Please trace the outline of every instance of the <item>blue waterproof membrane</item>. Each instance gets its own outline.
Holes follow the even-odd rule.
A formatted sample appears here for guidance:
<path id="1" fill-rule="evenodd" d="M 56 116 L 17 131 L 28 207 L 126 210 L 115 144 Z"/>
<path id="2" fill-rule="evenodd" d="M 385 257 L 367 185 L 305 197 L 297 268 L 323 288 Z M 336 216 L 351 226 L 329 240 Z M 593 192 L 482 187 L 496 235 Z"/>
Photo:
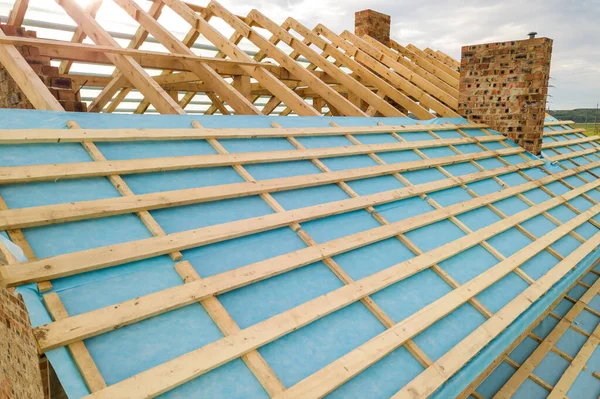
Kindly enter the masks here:
<path id="1" fill-rule="evenodd" d="M 111 385 L 222 338 L 221 332 L 202 307 L 194 304 L 85 340 L 86 345 L 106 382 Z M 384 326 L 362 303 L 356 302 L 259 348 L 260 353 L 286 387 L 291 386 L 386 330 Z M 75 120 L 84 128 L 188 128 L 195 119 L 205 127 L 269 127 L 274 120 L 284 127 L 328 127 L 331 121 L 343 126 L 414 125 L 417 121 L 407 118 L 215 116 L 159 116 L 84 114 L 0 110 L 4 128 L 65 128 L 66 120 Z M 76 315 L 183 284 L 174 267 L 175 262 L 165 255 L 51 281 L 70 315 Z M 246 328 L 342 287 L 342 281 L 321 261 L 217 296 L 240 329 Z M 152 237 L 137 216 L 131 214 L 24 229 L 25 236 L 40 258 Z M 182 251 L 184 256 L 203 279 L 306 248 L 306 244 L 288 226 Z M 197 229 L 273 214 L 273 210 L 258 195 L 150 211 L 167 234 Z M 120 195 L 105 177 L 29 184 L 0 186 L 0 193 L 11 209 L 116 197 Z M 424 369 L 402 346 L 334 391 L 330 396 L 388 398 Z M 398 323 L 449 293 L 453 288 L 432 269 L 424 269 L 371 295 L 371 299 Z M 167 393 L 164 397 L 264 398 L 267 394 L 245 364 L 238 358 Z M 416 254 L 394 236 L 332 257 L 351 280 L 361 280 L 395 266 L 401 271 Z M 230 166 L 123 176 L 127 184 L 137 194 L 237 183 L 244 181 Z M 413 339 L 433 361 L 438 359 L 486 320 L 469 302 L 427 328 Z M 469 383 L 481 366 L 492 361 L 534 318 L 591 261 L 591 256 L 540 300 L 440 390 L 438 396 Z M 205 140 L 165 142 L 99 143 L 98 148 L 109 160 L 216 154 Z M 12 166 L 93 161 L 79 144 L 4 145 L 0 154 L 0 166 Z M 303 222 L 301 228 L 319 244 L 382 227 L 365 209 Z M 500 261 L 481 245 L 474 245 L 439 263 L 440 269 L 461 285 L 494 267 Z M 286 211 L 350 198 L 338 185 L 332 184 L 272 193 Z M 426 253 L 468 234 L 447 219 L 404 233 L 417 249 Z M 423 198 L 412 197 L 375 206 L 375 210 L 390 223 L 413 222 L 435 208 Z M 89 393 L 66 348 L 49 351 L 49 357 L 70 399 L 84 396 Z M 476 296 L 492 313 L 499 310 L 528 286 L 512 272 Z M 258 180 L 322 173 L 310 160 L 295 161 L 246 165 L 246 170 Z M 286 139 L 274 138 L 219 140 L 230 153 L 295 150 Z M 405 187 L 397 178 L 389 175 L 346 182 L 359 195 L 364 196 Z M 507 258 L 532 241 L 513 227 L 486 241 Z M 34 327 L 51 322 L 35 285 L 21 287 Z M 474 232 L 502 219 L 485 206 L 459 214 L 457 218 Z M 367 154 L 321 159 L 333 172 L 378 165 Z M 473 199 L 463 187 L 454 187 L 427 194 L 443 208 Z M 539 278 L 559 261 L 545 250 L 521 266 L 533 279 Z M 297 138 L 306 148 L 324 148 L 354 145 L 344 135 Z M 414 186 L 447 178 L 437 168 L 401 173 Z M 387 163 L 409 162 L 423 159 L 413 150 L 377 153 Z M 557 227 L 541 215 L 523 224 L 537 237 Z M 493 204 L 508 216 L 529 208 L 522 200 L 512 197 Z M 504 189 L 491 178 L 467 184 L 477 195 L 486 195 Z M 363 144 L 378 144 L 398 142 L 390 133 L 354 135 Z M 480 171 L 473 164 L 465 162 L 443 167 L 454 177 Z M 580 244 L 567 236 L 552 246 L 565 257 Z M 429 158 L 453 156 L 457 153 L 444 146 L 421 150 Z M 515 172 L 498 176 L 510 187 L 528 181 Z M 573 218 L 574 212 L 563 206 L 550 210 L 561 222 Z M 426 132 L 400 134 L 406 141 L 437 140 Z M 537 188 L 524 194 L 536 204 L 552 198 Z M 476 161 L 485 169 L 502 167 L 506 164 L 492 157 Z M 577 230 L 587 239 L 599 231 L 588 222 Z M 463 118 L 442 118 L 420 123 L 465 123 Z M 583 212 L 592 204 L 577 197 L 570 204 Z M 547 188 L 559 196 L 570 189 L 563 185 L 550 183 Z M 479 152 L 483 149 L 471 144 L 455 146 L 462 153 Z M 547 175 L 538 168 L 523 170 L 534 180 Z M 442 139 L 463 137 L 455 131 L 436 131 Z M 504 157 L 509 164 L 524 162 L 520 156 Z M 504 148 L 500 143 L 484 143 L 488 150 Z M 480 130 L 464 129 L 469 136 L 484 135 Z M 591 327 L 595 319 L 587 318 L 580 322 Z M 565 351 L 574 350 L 567 341 Z"/>

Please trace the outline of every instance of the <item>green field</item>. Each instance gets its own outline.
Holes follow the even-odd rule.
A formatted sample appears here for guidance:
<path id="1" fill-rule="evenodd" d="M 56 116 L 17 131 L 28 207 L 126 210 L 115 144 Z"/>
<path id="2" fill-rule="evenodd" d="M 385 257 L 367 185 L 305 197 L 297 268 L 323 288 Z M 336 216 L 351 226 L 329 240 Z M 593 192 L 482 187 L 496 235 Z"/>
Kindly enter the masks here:
<path id="1" fill-rule="evenodd" d="M 600 120 L 595 129 L 594 123 L 586 123 L 588 124 L 582 123 L 576 123 L 573 128 L 582 128 L 587 129 L 586 135 L 594 135 L 592 134 L 600 135 Z"/>

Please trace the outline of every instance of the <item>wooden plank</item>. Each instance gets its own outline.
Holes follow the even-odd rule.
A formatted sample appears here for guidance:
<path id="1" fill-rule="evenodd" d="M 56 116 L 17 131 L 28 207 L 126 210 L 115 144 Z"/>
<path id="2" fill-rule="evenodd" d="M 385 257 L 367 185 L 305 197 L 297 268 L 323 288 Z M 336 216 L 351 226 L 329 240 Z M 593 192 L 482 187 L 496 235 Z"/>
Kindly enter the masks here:
<path id="1" fill-rule="evenodd" d="M 410 133 L 432 131 L 441 131 L 461 129 L 480 129 L 488 126 L 483 124 L 438 124 L 434 125 L 408 125 L 325 127 L 279 128 L 270 129 L 262 128 L 205 128 L 201 130 L 181 128 L 175 129 L 137 129 L 133 128 L 123 129 L 79 129 L 75 131 L 68 131 L 64 129 L 20 129 L 0 130 L 0 144 L 59 143 L 91 141 L 98 142 L 104 142 L 108 141 L 119 142 L 133 141 L 182 140 L 248 138 L 299 137 L 326 136 L 352 134 L 377 134 L 393 132 L 402 133 Z"/>
<path id="2" fill-rule="evenodd" d="M 125 380 L 91 396 L 96 399 L 123 396 L 135 398 L 156 396 L 211 370 L 251 350 L 255 349 L 355 301 L 410 276 L 479 242 L 487 234 L 494 235 L 505 229 L 501 225 L 510 224 L 526 214 L 536 213 L 536 209 L 528 209 L 507 219 L 496 223 L 475 233 L 446 244 L 423 255 L 401 263 L 345 286 L 243 330 L 238 334 L 224 338 Z M 514 266 L 519 264 L 521 258 L 530 258 L 545 247 L 585 221 L 583 217 L 577 217 L 555 231 L 555 235 L 528 246 L 528 250 L 522 250 L 515 255 L 486 272 L 487 279 L 477 278 L 455 290 L 358 348 L 323 369 L 336 368 L 336 373 L 325 373 L 318 383 L 307 386 L 309 394 L 300 397 L 320 397 L 320 392 L 328 392 L 359 371 L 381 358 L 427 326 L 484 289 L 490 278 L 500 278 L 510 272 Z M 349 360 L 353 355 L 357 361 L 351 364 Z M 292 396 L 289 388 L 283 396 Z M 139 307 L 143 298 L 137 298 Z M 590 211 L 586 218 L 596 213 Z M 600 205 L 594 212 L 600 211 Z M 596 241 L 600 242 L 600 234 Z"/>
<path id="3" fill-rule="evenodd" d="M 271 397 L 283 391 L 285 387 L 258 351 L 254 350 L 244 354 L 241 358 L 263 387 Z M 227 336 L 238 333 L 241 330 L 234 320 L 216 297 L 212 296 L 199 302 L 224 335 Z M 185 283 L 202 280 L 200 276 L 188 261 L 184 261 L 175 265 L 176 270 Z"/>
<path id="4" fill-rule="evenodd" d="M 139 210 L 136 214 L 144 225 L 154 237 L 164 237 L 166 234 L 151 214 L 146 210 Z M 107 177 L 110 182 L 121 195 L 122 197 L 133 197 L 134 195 L 133 191 L 129 188 L 126 182 L 119 175 L 111 175 Z M 83 142 L 82 145 L 85 150 L 95 162 L 102 162 L 107 160 L 95 144 L 91 142 Z M 168 255 L 174 260 L 180 260 L 183 256 L 180 252 L 174 251 Z M 72 120 L 67 122 L 68 129 L 79 129 L 80 127 L 77 122 Z"/>
<path id="5" fill-rule="evenodd" d="M 239 33 L 276 61 L 293 75 L 297 76 L 301 81 L 338 109 L 343 115 L 350 116 L 367 116 L 357 107 L 331 88 L 283 51 L 271 43 L 243 21 L 238 18 L 214 0 L 211 0 L 207 8 L 215 15 L 222 19 Z"/>
<path id="6" fill-rule="evenodd" d="M 575 124 L 575 122 L 570 120 L 566 120 L 568 121 L 546 121 L 544 122 L 544 126 L 551 126 L 566 125 L 570 125 Z"/>
<path id="7" fill-rule="evenodd" d="M 188 6 L 179 0 L 160 0 L 171 8 L 176 13 L 189 23 L 196 31 L 204 36 L 230 58 L 234 60 L 238 60 L 250 62 L 256 62 L 225 37 L 216 29 L 208 23 L 205 19 L 198 15 Z M 245 71 L 265 87 L 271 93 L 292 109 L 299 115 L 308 116 L 317 116 L 320 114 L 299 96 L 265 68 L 257 66 L 241 66 Z"/>
<path id="8" fill-rule="evenodd" d="M 551 162 L 557 162 L 570 159 L 592 154 L 596 153 L 600 150 L 597 148 L 592 148 L 588 149 L 579 151 L 571 152 L 555 156 L 550 157 L 546 158 Z"/>
<path id="9" fill-rule="evenodd" d="M 206 84 L 210 87 L 235 110 L 239 114 L 252 114 L 257 115 L 261 113 L 245 96 L 224 80 L 224 78 L 208 65 L 196 62 L 184 61 L 184 64 Z M 190 56 L 196 55 L 183 43 L 161 25 L 149 14 L 144 11 L 141 7 L 131 0 L 113 0 L 122 8 L 154 37 L 170 51 L 175 54 L 180 54 Z"/>
<path id="10" fill-rule="evenodd" d="M 347 88 L 349 92 L 371 105 L 385 116 L 406 116 L 389 103 L 362 84 L 304 43 L 293 36 L 287 31 L 275 23 L 257 10 L 253 10 L 247 15 L 262 27 L 270 32 L 276 38 L 282 41 L 289 46 L 298 54 L 303 56 L 316 66 L 335 79 L 341 84 Z"/>
<path id="11" fill-rule="evenodd" d="M 451 139 L 418 141 L 401 143 L 379 144 L 366 144 L 358 146 L 342 147 L 318 148 L 303 150 L 287 150 L 251 153 L 217 154 L 126 160 L 87 162 L 65 164 L 39 165 L 12 167 L 0 167 L 0 184 L 23 183 L 27 182 L 102 176 L 144 173 L 199 168 L 206 168 L 239 164 L 271 163 L 275 162 L 356 155 L 374 152 L 389 152 L 419 148 L 432 148 L 458 144 L 468 144 L 478 142 L 495 142 L 504 140 L 504 136 L 483 136 L 477 137 Z"/>
<path id="12" fill-rule="evenodd" d="M 544 132 L 543 135 L 544 137 L 557 136 L 562 135 L 579 133 L 584 132 L 587 130 L 585 129 L 569 129 L 567 130 L 558 131 Z"/>
<path id="13" fill-rule="evenodd" d="M 600 279 L 598 279 L 591 288 L 586 291 L 579 300 L 565 315 L 540 344 L 529 356 L 512 376 L 505 383 L 497 392 L 494 396 L 494 399 L 508 399 L 514 395 L 527 378 L 540 363 L 569 328 L 580 313 L 584 310 L 586 305 L 600 292 Z"/>
<path id="14" fill-rule="evenodd" d="M 577 139 L 569 140 L 562 141 L 548 142 L 542 144 L 542 149 L 548 149 L 567 146 L 572 145 L 591 142 L 595 141 L 600 139 L 600 136 L 594 136 L 590 136 Z"/>
<path id="15" fill-rule="evenodd" d="M 510 197 L 516 192 L 529 190 L 533 186 L 542 183 L 538 181 L 477 198 L 462 203 L 414 217 L 395 223 L 355 234 L 288 254 L 256 263 L 218 276 L 208 277 L 217 284 L 224 284 L 227 289 L 233 289 L 298 267 L 391 237 L 479 207 L 491 202 Z M 69 339 L 66 334 L 74 334 L 79 340 L 111 328 L 106 319 L 98 316 L 100 313 L 125 312 L 128 305 L 95 311 L 97 315 L 91 316 L 71 318 L 70 322 L 64 324 L 59 333 L 57 329 L 45 327 L 36 332 L 41 347 L 47 349 L 54 347 L 63 339 Z M 130 315 L 120 314 L 130 323 L 171 309 L 189 304 L 186 291 L 187 287 L 181 292 L 181 286 L 138 299 L 134 306 L 139 305 L 138 311 Z M 591 182 L 589 186 L 573 190 L 563 198 L 552 199 L 537 207 L 501 221 L 492 228 L 468 235 L 460 239 L 473 245 L 500 232 L 497 228 L 508 229 L 514 223 L 519 223 L 542 212 L 548 207 L 553 207 L 568 200 L 592 186 Z M 131 252 L 139 252 L 141 241 L 108 247 L 111 259 L 100 256 L 88 256 L 92 252 L 98 252 L 98 249 L 44 260 L 44 270 L 60 267 L 58 261 L 65 260 L 71 264 L 77 264 L 76 259 L 86 255 L 88 264 L 79 266 L 89 267 L 90 259 L 125 263 L 131 259 L 122 259 L 118 261 L 116 257 L 140 255 Z M 213 230 L 222 227 L 230 237 L 235 225 L 243 225 L 243 220 L 203 230 Z M 65 326 L 71 323 L 80 323 L 76 320 L 88 319 L 89 325 L 78 325 L 74 328 Z M 358 202 L 364 203 L 364 196 L 343 201 L 343 203 Z M 307 218 L 297 218 L 282 225 L 287 225 L 308 220 Z M 25 268 L 21 268 L 5 274 L 10 285 L 10 276 Z M 269 219 L 277 218 L 285 214 L 268 215 Z M 127 254 L 120 253 L 120 247 L 126 247 Z M 440 256 L 453 256 L 442 251 Z M 154 302 L 154 297 L 163 298 L 158 302 Z M 372 206 L 377 204 L 371 201 L 365 204 Z M 214 230 L 211 243 L 216 241 Z M 342 202 L 330 204 L 339 207 Z M 126 323 L 125 319 L 120 318 L 120 323 Z M 430 253 L 423 255 L 429 260 Z M 220 287 L 218 292 L 223 292 L 224 287 Z M 76 336 L 82 332 L 85 336 Z M 156 243 L 157 239 L 149 239 Z M 409 189 L 414 190 L 417 186 Z"/>
<path id="16" fill-rule="evenodd" d="M 107 386 L 101 374 L 85 345 L 82 341 L 70 343 L 67 347 L 75 364 L 81 375 L 87 387 L 91 393 L 96 392 L 103 389 Z M 43 296 L 43 300 L 46 307 L 53 320 L 60 320 L 67 319 L 69 316 L 58 294 L 54 292 Z"/>
<path id="17" fill-rule="evenodd" d="M 431 367 L 427 369 L 398 392 L 393 398 L 426 398 L 457 371 L 478 352 L 509 325 L 543 295 L 557 282 L 573 269 L 576 265 L 600 245 L 600 233 L 597 233 L 549 271 L 494 315 L 444 355 Z M 572 220 L 563 225 L 570 224 Z"/>
<path id="18" fill-rule="evenodd" d="M 39 110 L 65 111 L 58 101 L 55 97 L 54 97 L 46 86 L 17 49 L 14 45 L 0 44 L 0 64 L 5 68 L 32 105 Z M 0 29 L 0 39 L 7 37 Z"/>
<path id="19" fill-rule="evenodd" d="M 29 0 L 15 0 L 13 7 L 10 12 L 7 22 L 7 25 L 20 26 L 22 25 L 29 4 Z"/>
<path id="20" fill-rule="evenodd" d="M 85 11 L 89 13 L 94 19 L 98 11 L 102 4 L 102 0 L 91 0 L 86 6 Z M 71 40 L 71 42 L 76 43 L 82 43 L 85 38 L 87 37 L 83 30 L 78 26 L 75 31 Z M 59 66 L 59 74 L 68 74 L 71 68 L 73 62 L 68 60 L 63 60 Z"/>
<path id="21" fill-rule="evenodd" d="M 183 110 L 148 74 L 143 68 L 130 57 L 121 55 L 107 53 L 106 55 L 126 78 L 142 93 L 148 98 L 159 112 L 166 114 L 185 114 Z M 86 12 L 73 0 L 55 0 L 96 44 L 115 47 L 119 47 L 118 43 L 92 18 L 90 14 Z"/>

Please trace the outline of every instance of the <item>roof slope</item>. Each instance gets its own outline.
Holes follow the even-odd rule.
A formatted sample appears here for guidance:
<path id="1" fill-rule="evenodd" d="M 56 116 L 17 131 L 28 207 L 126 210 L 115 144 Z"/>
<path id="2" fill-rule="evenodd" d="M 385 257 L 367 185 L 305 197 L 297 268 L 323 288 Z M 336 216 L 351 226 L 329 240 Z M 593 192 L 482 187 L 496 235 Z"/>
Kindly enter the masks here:
<path id="1" fill-rule="evenodd" d="M 600 287 L 600 267 L 596 267 L 583 275 L 556 300 L 554 304 L 545 311 L 528 328 L 529 333 L 523 335 L 512 343 L 501 358 L 472 384 L 475 398 L 497 399 L 510 397 L 523 398 L 596 398 L 600 395 L 600 352 L 596 351 L 598 343 L 596 339 L 600 321 L 600 305 L 596 296 Z M 595 162 L 599 159 L 596 153 L 595 136 L 586 137 L 583 133 L 564 133 L 572 130 L 569 122 L 560 122 L 553 118 L 547 118 L 544 143 L 545 147 L 544 155 L 555 161 L 561 168 L 566 170 Z M 597 174 L 593 170 L 589 172 L 588 180 L 598 179 Z"/>
<path id="2" fill-rule="evenodd" d="M 4 284 L 21 285 L 41 349 L 47 353 L 71 399 L 93 393 L 94 398 L 203 395 L 210 397 L 391 397 L 452 397 L 461 392 L 597 260 L 600 212 L 595 141 L 567 141 L 555 134 L 545 152 L 588 151 L 588 156 L 551 163 L 532 156 L 497 133 L 457 118 L 420 122 L 406 118 L 323 118 L 141 116 L 2 111 L 7 130 L 0 132 L 0 194 L 8 208 L 0 211 L 0 230 L 26 250 L 29 261 L 0 267 Z"/>

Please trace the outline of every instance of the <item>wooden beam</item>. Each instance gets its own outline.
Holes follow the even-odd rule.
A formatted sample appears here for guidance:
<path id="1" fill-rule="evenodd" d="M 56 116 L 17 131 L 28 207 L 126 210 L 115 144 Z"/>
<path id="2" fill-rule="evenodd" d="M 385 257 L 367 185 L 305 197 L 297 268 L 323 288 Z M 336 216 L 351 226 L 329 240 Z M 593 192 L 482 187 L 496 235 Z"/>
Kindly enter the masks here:
<path id="1" fill-rule="evenodd" d="M 102 0 L 92 0 L 86 5 L 85 11 L 89 13 L 94 19 L 98 11 L 102 4 Z M 87 37 L 83 30 L 78 26 L 75 31 L 71 40 L 71 42 L 76 43 L 82 43 L 85 38 Z M 68 74 L 73 62 L 69 60 L 63 60 L 59 66 L 59 74 Z"/>
<path id="2" fill-rule="evenodd" d="M 7 25 L 12 25 L 18 27 L 22 25 L 29 4 L 29 0 L 15 0 L 13 7 L 10 12 L 7 22 Z"/>
<path id="3" fill-rule="evenodd" d="M 53 40 L 21 37 L 3 36 L 0 40 L 0 44 L 10 44 L 22 46 L 31 46 L 39 48 L 42 55 L 58 59 L 67 59 L 81 62 L 107 64 L 112 63 L 106 54 L 129 56 L 145 68 L 156 69 L 165 69 L 169 68 L 179 71 L 190 71 L 189 63 L 198 63 L 207 65 L 224 75 L 243 75 L 247 73 L 239 66 L 260 66 L 272 71 L 278 76 L 280 68 L 268 63 L 258 63 L 251 61 L 218 59 L 211 57 L 201 57 L 194 54 L 172 54 L 161 52 L 115 47 L 103 45 L 95 45 L 79 43 L 63 42 Z M 199 80 L 196 75 L 178 74 L 180 80 L 175 79 L 170 82 L 181 82 Z M 153 77 L 158 81 L 169 82 L 169 78 L 163 75 Z M 194 80 L 189 78 L 194 75 Z"/>
<path id="4" fill-rule="evenodd" d="M 88 112 L 101 112 L 108 102 L 112 100 L 114 95 L 125 86 L 126 83 L 129 83 L 122 73 L 116 68 L 112 74 L 112 80 L 103 89 L 93 102 L 88 106 Z M 141 46 L 148 36 L 148 32 L 144 28 L 140 26 L 136 31 L 128 46 L 129 49 L 137 49 Z M 162 12 L 164 5 L 160 2 L 154 2 L 150 7 L 148 13 L 156 19 L 158 19 Z M 118 100 L 116 97 L 114 101 L 114 107 L 118 106 Z"/>
<path id="5" fill-rule="evenodd" d="M 567 140 L 552 142 L 547 142 L 542 144 L 542 149 L 548 149 L 567 146 L 578 144 L 586 143 L 596 141 L 600 139 L 600 136 L 594 135 L 595 136 L 590 136 L 577 139 Z"/>
<path id="6" fill-rule="evenodd" d="M 214 0 L 211 0 L 207 8 L 215 15 L 222 19 L 238 32 L 264 52 L 270 57 L 277 61 L 281 66 L 297 77 L 305 84 L 316 92 L 329 103 L 333 104 L 341 112 L 347 116 L 366 116 L 366 114 L 338 93 L 332 90 L 327 84 L 322 81 L 280 49 L 271 43 L 243 21 L 238 18 Z"/>
<path id="7" fill-rule="evenodd" d="M 544 126 L 553 126 L 566 125 L 570 125 L 575 124 L 575 122 L 570 120 L 566 120 L 568 121 L 546 121 L 544 122 Z"/>
<path id="8" fill-rule="evenodd" d="M 166 4 L 175 12 L 217 47 L 224 53 L 232 59 L 256 63 L 247 54 L 226 38 L 203 18 L 179 0 L 160 0 Z M 292 108 L 298 115 L 311 116 L 319 115 L 310 105 L 305 102 L 295 93 L 266 69 L 257 65 L 252 67 L 248 66 L 241 66 L 244 70 L 284 103 Z"/>
<path id="9" fill-rule="evenodd" d="M 185 113 L 181 107 L 145 72 L 143 68 L 130 57 L 116 54 L 105 54 L 126 78 L 141 92 L 148 98 L 159 112 L 166 114 L 183 114 Z M 119 47 L 118 43 L 92 18 L 90 14 L 86 12 L 73 0 L 55 0 L 96 44 L 115 47 Z"/>
<path id="10" fill-rule="evenodd" d="M 64 109 L 35 72 L 14 45 L 4 44 L 0 44 L 0 64 L 5 68 L 32 105 L 39 110 L 43 110 L 64 111 Z M 0 29 L 0 39 L 7 37 Z"/>
<path id="11" fill-rule="evenodd" d="M 173 129 L 137 129 L 133 128 L 121 129 L 78 129 L 74 131 L 68 131 L 64 129 L 14 129 L 0 130 L 0 145 L 11 144 L 56 143 L 81 142 L 86 141 L 103 142 L 152 141 L 195 140 L 214 138 L 218 139 L 229 138 L 245 138 L 302 137 L 325 136 L 341 136 L 347 134 L 379 134 L 393 132 L 405 134 L 432 131 L 480 129 L 488 126 L 483 124 L 438 124 L 436 125 L 403 125 L 369 126 L 325 127 L 280 128 L 216 128 L 190 129 L 183 128 Z"/>
<path id="12" fill-rule="evenodd" d="M 257 115 L 261 113 L 251 102 L 231 85 L 224 80 L 224 78 L 208 65 L 201 63 L 184 61 L 185 65 L 224 100 L 239 114 L 252 114 Z M 141 8 L 141 7 L 131 0 L 113 0 L 119 5 L 155 38 L 161 42 L 168 50 L 175 54 L 190 56 L 196 55 L 184 44 L 158 23 L 159 22 Z"/>
<path id="13" fill-rule="evenodd" d="M 122 160 L 22 166 L 10 167 L 0 167 L 0 184 L 8 184 L 89 177 L 144 173 L 163 171 L 214 167 L 238 164 L 246 164 L 267 163 L 318 158 L 327 158 L 343 156 L 366 154 L 372 152 L 388 152 L 424 148 L 444 147 L 450 145 L 471 144 L 479 142 L 496 142 L 505 140 L 505 136 L 481 136 L 477 137 L 417 141 L 400 143 L 371 144 L 343 147 L 315 148 L 304 150 L 286 150 L 263 152 L 227 154 L 217 154 L 186 156 L 175 156 L 160 158 L 153 158 L 130 160 Z"/>
<path id="14" fill-rule="evenodd" d="M 93 393 L 103 389 L 107 386 L 95 363 L 85 345 L 83 341 L 79 341 L 71 343 L 67 346 L 72 358 L 84 381 L 89 391 Z M 43 300 L 46 308 L 54 321 L 67 319 L 69 316 L 58 294 L 54 292 L 43 296 Z"/>

